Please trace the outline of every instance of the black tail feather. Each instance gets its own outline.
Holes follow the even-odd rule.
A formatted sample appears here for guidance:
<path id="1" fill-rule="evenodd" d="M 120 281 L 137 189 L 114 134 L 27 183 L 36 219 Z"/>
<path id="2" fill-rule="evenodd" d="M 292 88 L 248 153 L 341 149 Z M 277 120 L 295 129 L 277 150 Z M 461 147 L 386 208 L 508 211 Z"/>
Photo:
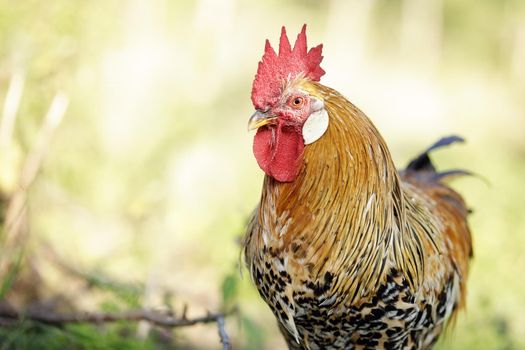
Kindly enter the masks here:
<path id="1" fill-rule="evenodd" d="M 449 170 L 441 172 L 436 172 L 434 176 L 435 181 L 439 182 L 439 181 L 447 179 L 451 179 L 460 176 L 478 176 L 478 175 L 469 171 L 458 169 L 452 169 L 454 170 Z"/>
<path id="2" fill-rule="evenodd" d="M 442 147 L 450 145 L 457 142 L 465 142 L 464 138 L 454 135 L 444 137 L 437 141 L 409 163 L 406 168 L 407 172 L 414 171 L 416 172 L 421 171 L 426 171 L 437 172 L 429 157 L 429 153 L 434 150 Z M 466 175 L 471 173 L 461 170 L 454 170 L 458 175 L 460 174 L 456 172 L 462 172 Z M 447 175 L 453 175 L 452 173 Z"/>

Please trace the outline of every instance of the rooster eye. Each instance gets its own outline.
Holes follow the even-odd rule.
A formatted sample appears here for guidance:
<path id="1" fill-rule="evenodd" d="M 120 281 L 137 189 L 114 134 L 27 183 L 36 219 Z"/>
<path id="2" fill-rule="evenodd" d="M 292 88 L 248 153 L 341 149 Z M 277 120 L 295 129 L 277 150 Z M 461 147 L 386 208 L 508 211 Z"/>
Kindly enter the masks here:
<path id="1" fill-rule="evenodd" d="M 296 97 L 291 100 L 291 106 L 296 109 L 298 109 L 302 107 L 304 103 L 304 98 L 300 97 Z"/>

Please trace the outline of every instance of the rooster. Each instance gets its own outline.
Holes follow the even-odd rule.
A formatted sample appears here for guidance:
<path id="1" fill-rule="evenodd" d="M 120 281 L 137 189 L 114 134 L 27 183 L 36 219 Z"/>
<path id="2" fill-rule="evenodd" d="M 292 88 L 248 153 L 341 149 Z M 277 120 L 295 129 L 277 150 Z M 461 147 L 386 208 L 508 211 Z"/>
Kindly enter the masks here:
<path id="1" fill-rule="evenodd" d="M 468 210 L 461 196 L 444 183 L 451 177 L 467 173 L 462 171 L 437 172 L 428 155 L 433 149 L 463 140 L 458 137 L 443 138 L 410 163 L 404 171 L 397 171 L 385 142 L 370 120 L 356 107 L 338 92 L 319 83 L 324 71 L 320 66 L 322 59 L 322 45 L 307 50 L 305 25 L 292 48 L 283 26 L 277 54 L 268 41 L 253 84 L 251 98 L 256 111 L 249 121 L 249 129 L 255 129 L 253 152 L 260 168 L 266 173 L 260 202 L 250 220 L 243 242 L 245 261 L 257 289 L 276 317 L 281 331 L 290 349 L 358 349 L 363 348 L 408 349 L 430 349 L 445 326 L 464 305 L 469 261 L 472 255 L 471 235 L 466 220 Z"/>

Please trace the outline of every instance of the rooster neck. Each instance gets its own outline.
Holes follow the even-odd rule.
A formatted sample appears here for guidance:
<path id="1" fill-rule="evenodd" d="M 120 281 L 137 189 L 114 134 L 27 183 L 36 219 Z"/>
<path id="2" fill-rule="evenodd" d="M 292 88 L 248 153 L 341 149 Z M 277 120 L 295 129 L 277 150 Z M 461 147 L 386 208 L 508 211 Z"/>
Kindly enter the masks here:
<path id="1" fill-rule="evenodd" d="M 288 183 L 279 182 L 268 176 L 265 177 L 261 202 L 274 208 L 273 213 L 265 213 L 276 215 L 282 220 L 294 219 L 295 232 L 301 227 L 301 222 L 310 227 L 329 215 L 358 214 L 365 215 L 373 211 L 373 215 L 394 211 L 394 204 L 402 201 L 399 177 L 385 142 L 371 122 L 360 110 L 335 91 L 315 82 L 316 93 L 323 99 L 330 118 L 330 123 L 327 131 L 323 137 L 305 148 L 302 167 L 296 180 Z M 344 223 L 348 226 L 355 226 L 357 217 L 353 217 L 354 223 Z M 294 238 L 287 234 L 279 233 L 285 238 Z"/>
<path id="2" fill-rule="evenodd" d="M 395 245 L 399 243 L 404 223 L 404 198 L 400 184 L 400 179 L 384 141 L 369 119 L 358 109 L 335 91 L 315 83 L 317 95 L 324 99 L 331 123 L 326 133 L 321 139 L 305 148 L 302 169 L 296 180 L 290 183 L 280 183 L 267 176 L 265 180 L 259 213 L 260 223 L 267 228 L 275 249 L 284 252 L 308 268 L 309 273 L 315 277 L 331 271 L 347 271 L 351 279 L 338 279 L 333 289 L 341 288 L 355 297 L 371 294 L 382 279 L 389 267 L 404 268 L 395 265 L 391 258 Z M 414 276 L 418 271 L 410 271 Z"/>

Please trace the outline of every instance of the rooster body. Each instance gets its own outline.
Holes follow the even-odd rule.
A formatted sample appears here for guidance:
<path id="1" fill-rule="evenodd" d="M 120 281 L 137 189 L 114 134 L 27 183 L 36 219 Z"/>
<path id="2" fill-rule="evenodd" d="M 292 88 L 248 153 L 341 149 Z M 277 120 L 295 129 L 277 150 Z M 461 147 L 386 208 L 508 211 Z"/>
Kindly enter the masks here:
<path id="1" fill-rule="evenodd" d="M 351 349 L 358 348 L 423 349 L 430 348 L 444 328 L 445 324 L 464 303 L 469 258 L 472 254 L 470 233 L 466 223 L 467 209 L 461 197 L 443 182 L 454 172 L 441 174 L 435 170 L 425 152 L 401 174 L 396 170 L 385 142 L 371 122 L 364 114 L 336 91 L 320 84 L 316 78 L 324 72 L 306 64 L 298 68 L 300 74 L 286 74 L 279 88 L 281 96 L 271 99 L 269 94 L 263 99 L 252 98 L 258 110 L 256 118 L 258 133 L 254 142 L 254 152 L 261 168 L 266 172 L 261 200 L 251 219 L 243 243 L 246 263 L 259 293 L 272 310 L 290 349 Z M 329 124 L 318 139 L 308 144 L 293 133 L 305 134 L 304 119 L 321 112 L 326 114 Z M 279 57 L 301 44 L 304 27 L 294 48 L 290 48 L 283 28 Z M 264 56 L 256 80 L 265 73 Z M 308 54 L 304 51 L 303 60 L 314 61 Z M 300 98 L 303 104 L 297 109 L 296 103 Z"/>

